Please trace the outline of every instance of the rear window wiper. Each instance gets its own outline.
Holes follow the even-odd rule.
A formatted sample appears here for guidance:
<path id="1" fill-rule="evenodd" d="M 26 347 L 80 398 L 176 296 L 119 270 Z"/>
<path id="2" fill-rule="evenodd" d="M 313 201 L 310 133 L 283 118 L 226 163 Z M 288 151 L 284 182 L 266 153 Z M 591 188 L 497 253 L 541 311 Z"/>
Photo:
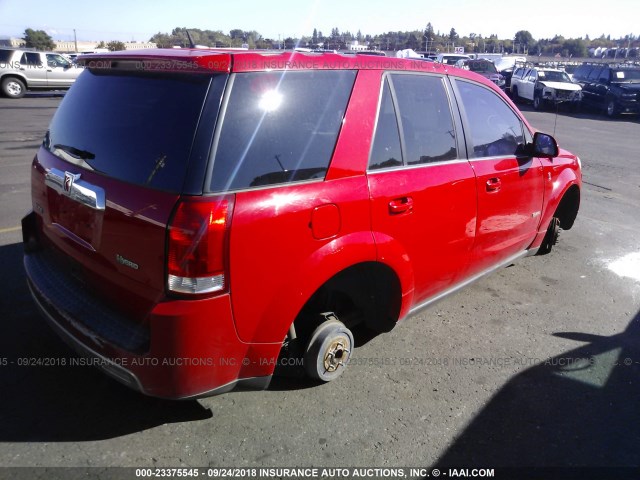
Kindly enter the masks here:
<path id="1" fill-rule="evenodd" d="M 91 152 L 85 150 L 81 150 L 76 148 L 72 146 L 63 145 L 59 144 L 55 144 L 52 148 L 61 150 L 77 158 L 84 160 L 90 160 L 95 159 L 95 155 Z"/>

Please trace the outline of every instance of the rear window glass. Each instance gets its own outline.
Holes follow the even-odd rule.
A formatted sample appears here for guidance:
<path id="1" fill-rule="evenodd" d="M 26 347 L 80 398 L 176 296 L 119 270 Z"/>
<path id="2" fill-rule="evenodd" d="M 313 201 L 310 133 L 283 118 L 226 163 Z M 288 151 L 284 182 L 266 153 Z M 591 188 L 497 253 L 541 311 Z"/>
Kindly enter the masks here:
<path id="1" fill-rule="evenodd" d="M 126 182 L 172 192 L 180 192 L 184 181 L 191 147 L 203 104 L 211 79 L 209 75 L 157 74 L 85 70 L 66 95 L 53 119 L 45 141 L 45 148 L 61 158 L 86 169 L 95 171 Z"/>
<path id="2" fill-rule="evenodd" d="M 341 71 L 256 72 L 235 74 L 215 150 L 211 186 L 211 191 L 221 191 L 317 179 L 323 179 L 328 168 L 355 78 L 355 71 Z"/>
<path id="3" fill-rule="evenodd" d="M 9 61 L 12 56 L 13 51 L 9 50 L 0 50 L 0 64 L 0 68 L 5 68 L 5 66 L 1 65 L 3 63 L 5 63 Z"/>

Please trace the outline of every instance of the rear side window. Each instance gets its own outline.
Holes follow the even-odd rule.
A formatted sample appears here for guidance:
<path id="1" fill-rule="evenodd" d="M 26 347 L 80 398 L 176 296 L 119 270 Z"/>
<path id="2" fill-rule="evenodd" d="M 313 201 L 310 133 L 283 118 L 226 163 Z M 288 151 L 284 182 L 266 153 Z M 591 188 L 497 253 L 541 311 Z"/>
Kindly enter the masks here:
<path id="1" fill-rule="evenodd" d="M 22 65 L 31 66 L 39 66 L 42 64 L 40 54 L 38 53 L 31 52 L 27 52 L 22 55 L 20 62 Z"/>
<path id="2" fill-rule="evenodd" d="M 87 70 L 83 72 L 65 97 L 53 119 L 45 141 L 45 148 L 59 157 L 88 170 L 93 170 L 123 181 L 166 191 L 180 192 L 185 178 L 188 160 L 197 124 L 211 78 L 207 75 L 129 73 Z M 224 81 L 224 76 L 217 76 L 215 81 Z"/>
<path id="3" fill-rule="evenodd" d="M 457 159 L 456 135 L 447 94 L 442 77 L 410 74 L 393 74 L 388 76 L 384 86 L 379 115 L 370 158 L 369 166 L 371 170 L 399 165 L 417 165 Z M 402 144 L 398 140 L 398 124 L 402 133 Z"/>
<path id="4" fill-rule="evenodd" d="M 210 187 L 212 191 L 223 191 L 324 178 L 330 162 L 356 75 L 355 71 L 307 71 L 238 73 L 234 77 L 222 122 L 217 136 Z"/>
<path id="5" fill-rule="evenodd" d="M 472 144 L 470 158 L 476 158 L 500 156 L 514 156 L 519 146 L 524 143 L 522 122 L 506 103 L 492 91 L 479 85 L 463 81 L 456 81 L 466 116 Z"/>
<path id="6" fill-rule="evenodd" d="M 401 125 L 405 146 L 404 152 L 406 165 L 412 165 L 457 159 L 456 140 L 455 131 L 448 99 L 442 78 L 434 76 L 403 74 L 393 74 L 391 78 L 393 86 L 397 99 L 397 105 L 401 120 Z"/>

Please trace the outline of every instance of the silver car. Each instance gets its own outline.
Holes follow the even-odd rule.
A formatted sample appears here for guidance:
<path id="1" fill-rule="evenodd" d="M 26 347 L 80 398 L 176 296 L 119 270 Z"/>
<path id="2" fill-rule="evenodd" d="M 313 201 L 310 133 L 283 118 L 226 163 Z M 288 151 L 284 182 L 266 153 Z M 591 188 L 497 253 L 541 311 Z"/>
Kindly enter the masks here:
<path id="1" fill-rule="evenodd" d="M 75 81 L 79 74 L 83 71 L 82 67 L 77 66 L 60 54 L 53 52 L 41 52 L 19 49 L 0 49 L 0 87 L 2 94 L 10 98 L 20 98 L 29 90 L 49 90 L 68 89 Z"/>

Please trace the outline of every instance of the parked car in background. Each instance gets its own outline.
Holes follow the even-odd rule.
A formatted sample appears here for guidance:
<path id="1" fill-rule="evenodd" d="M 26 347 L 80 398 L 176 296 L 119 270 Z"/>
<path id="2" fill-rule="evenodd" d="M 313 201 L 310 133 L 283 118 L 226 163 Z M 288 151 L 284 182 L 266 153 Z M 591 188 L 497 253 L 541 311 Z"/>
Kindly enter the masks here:
<path id="1" fill-rule="evenodd" d="M 29 90 L 51 90 L 68 89 L 75 81 L 83 69 L 76 65 L 60 54 L 53 52 L 41 52 L 18 49 L 0 49 L 0 88 L 3 95 L 12 98 L 21 98 Z"/>
<path id="2" fill-rule="evenodd" d="M 436 57 L 435 61 L 439 63 L 450 65 L 455 65 L 458 61 L 463 60 L 468 60 L 471 58 L 467 55 L 461 54 L 443 53 L 439 53 Z"/>
<path id="3" fill-rule="evenodd" d="M 505 90 L 510 93 L 510 87 L 511 77 L 514 70 L 517 66 L 524 65 L 526 62 L 526 57 L 522 56 L 503 56 L 496 59 L 492 59 L 499 73 L 504 77 L 505 81 Z M 484 58 L 480 56 L 479 53 L 479 58 Z"/>
<path id="4" fill-rule="evenodd" d="M 496 84 L 499 88 L 504 89 L 505 87 L 505 81 L 504 76 L 499 73 L 492 61 L 484 59 L 472 59 L 468 60 L 459 60 L 456 65 L 457 66 L 479 74 Z"/>
<path id="5" fill-rule="evenodd" d="M 60 105 L 31 166 L 32 211 L 22 221 L 27 282 L 34 300 L 50 325 L 63 339 L 115 379 L 145 394 L 175 399 L 224 393 L 236 387 L 264 389 L 279 366 L 298 365 L 313 380 L 327 382 L 340 376 L 354 353 L 354 339 L 360 332 L 387 331 L 403 319 L 478 278 L 527 255 L 548 253 L 556 242 L 559 228 L 570 229 L 577 217 L 582 179 L 579 158 L 558 146 L 553 137 L 534 130 L 497 85 L 473 73 L 435 63 L 387 57 L 305 53 L 218 52 L 208 49 L 161 49 L 93 55 L 86 58 L 87 67 Z"/>
<path id="6" fill-rule="evenodd" d="M 640 113 L 640 68 L 619 65 L 595 64 L 583 64 L 574 71 L 574 82 L 582 86 L 583 92 L 583 101 L 585 105 L 597 109 L 610 117 L 623 113 Z"/>
<path id="7" fill-rule="evenodd" d="M 516 101 L 524 100 L 532 102 L 535 109 L 541 109 L 548 105 L 557 105 L 561 103 L 568 104 L 571 108 L 576 109 L 582 100 L 582 88 L 577 84 L 573 83 L 564 71 L 556 69 L 533 67 L 518 67 L 513 73 L 510 86 L 512 98 Z"/>

